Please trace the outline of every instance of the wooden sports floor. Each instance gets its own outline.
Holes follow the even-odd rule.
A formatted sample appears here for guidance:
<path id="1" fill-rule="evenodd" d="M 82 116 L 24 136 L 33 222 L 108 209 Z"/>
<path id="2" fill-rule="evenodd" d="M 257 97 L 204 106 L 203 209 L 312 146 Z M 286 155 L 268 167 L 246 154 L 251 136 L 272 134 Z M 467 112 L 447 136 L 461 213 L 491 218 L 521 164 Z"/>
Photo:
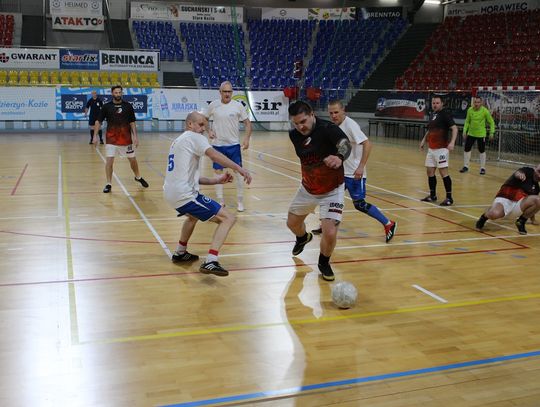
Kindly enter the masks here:
<path id="1" fill-rule="evenodd" d="M 246 190 L 245 207 L 220 254 L 220 260 L 231 272 L 228 278 L 201 275 L 196 264 L 181 267 L 168 260 L 176 245 L 182 221 L 162 198 L 163 177 L 172 133 L 141 134 L 141 145 L 137 152 L 141 171 L 151 188 L 144 190 L 134 181 L 126 159 L 116 159 L 112 194 L 104 194 L 104 149 L 87 145 L 87 133 L 1 134 L 0 148 L 0 306 L 2 334 L 0 340 L 0 406 L 196 406 L 209 405 L 300 406 L 497 406 L 540 406 L 540 226 L 527 224 L 529 234 L 521 237 L 510 220 L 487 224 L 484 233 L 474 230 L 474 222 L 515 167 L 489 163 L 486 176 L 480 176 L 475 162 L 468 174 L 460 174 L 462 150 L 451 153 L 455 206 L 447 208 L 419 201 L 427 192 L 424 157 L 415 144 L 401 145 L 372 139 L 375 145 L 368 167 L 368 200 L 398 223 L 397 236 L 385 245 L 382 226 L 347 203 L 333 262 L 337 279 L 354 283 L 360 293 L 357 305 L 349 310 L 336 309 L 330 299 L 331 284 L 317 277 L 318 236 L 297 259 L 290 255 L 294 239 L 285 224 L 288 205 L 300 182 L 299 163 L 285 133 L 254 133 L 251 149 L 244 154 L 245 166 L 252 170 L 254 182 Z M 199 224 L 188 249 L 204 257 L 214 224 Z M 226 185 L 226 203 L 235 212 L 235 183 Z M 319 225 L 316 215 L 308 217 L 308 228 Z M 213 197 L 213 186 L 201 189 Z M 445 197 L 439 178 L 439 199 Z"/>

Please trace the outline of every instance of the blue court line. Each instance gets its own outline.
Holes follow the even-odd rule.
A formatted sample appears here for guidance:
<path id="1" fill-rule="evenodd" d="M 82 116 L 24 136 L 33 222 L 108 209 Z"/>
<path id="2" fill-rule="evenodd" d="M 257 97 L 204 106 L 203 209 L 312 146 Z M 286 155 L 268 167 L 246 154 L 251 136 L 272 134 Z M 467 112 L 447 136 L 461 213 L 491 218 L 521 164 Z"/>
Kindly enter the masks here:
<path id="1" fill-rule="evenodd" d="M 161 407 L 191 407 L 243 401 L 268 397 L 272 397 L 288 395 L 293 395 L 301 392 L 357 384 L 412 376 L 435 372 L 438 372 L 469 367 L 485 365 L 500 362 L 540 356 L 540 350 L 529 352 L 476 360 L 445 365 L 384 374 L 316 384 L 284 389 L 250 393 L 224 397 L 166 405 Z"/>

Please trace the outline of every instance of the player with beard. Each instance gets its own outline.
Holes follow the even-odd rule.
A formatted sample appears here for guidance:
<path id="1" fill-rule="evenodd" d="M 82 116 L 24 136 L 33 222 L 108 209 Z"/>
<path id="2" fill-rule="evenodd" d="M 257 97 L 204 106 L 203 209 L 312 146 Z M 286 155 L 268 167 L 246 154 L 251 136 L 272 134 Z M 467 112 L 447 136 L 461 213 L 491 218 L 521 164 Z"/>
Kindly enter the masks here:
<path id="1" fill-rule="evenodd" d="M 106 185 L 103 190 L 104 194 L 111 192 L 112 186 L 111 187 L 114 160 L 117 152 L 123 156 L 127 156 L 132 170 L 135 176 L 135 181 L 139 182 L 144 188 L 148 188 L 149 184 L 142 178 L 140 174 L 137 160 L 135 156 L 135 150 L 139 144 L 136 127 L 134 110 L 130 103 L 122 100 L 123 88 L 119 85 L 111 87 L 112 101 L 105 104 L 101 110 L 95 122 L 94 136 L 93 143 L 97 144 L 97 135 L 100 130 L 103 121 L 107 119 L 106 140 Z"/>

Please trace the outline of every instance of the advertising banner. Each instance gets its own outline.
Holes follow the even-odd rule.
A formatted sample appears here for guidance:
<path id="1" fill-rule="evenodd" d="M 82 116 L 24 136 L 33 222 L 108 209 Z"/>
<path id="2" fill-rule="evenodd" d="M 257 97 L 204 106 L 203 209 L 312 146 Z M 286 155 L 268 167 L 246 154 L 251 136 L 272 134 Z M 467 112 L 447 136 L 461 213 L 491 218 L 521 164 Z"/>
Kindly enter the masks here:
<path id="1" fill-rule="evenodd" d="M 451 92 L 445 93 L 435 92 L 430 94 L 430 97 L 428 105 L 428 113 L 431 114 L 431 97 L 435 95 L 441 96 L 444 104 L 444 107 L 450 110 L 452 114 L 454 119 L 459 119 L 464 120 L 466 117 L 467 110 L 470 106 L 472 94 L 471 92 Z"/>
<path id="2" fill-rule="evenodd" d="M 75 30 L 98 31 L 104 31 L 104 20 L 103 16 L 93 17 L 72 16 L 58 15 L 52 15 L 52 28 L 56 30 Z"/>
<path id="3" fill-rule="evenodd" d="M 306 20 L 308 15 L 307 9 L 297 8 L 272 8 L 262 7 L 262 14 L 261 19 L 265 20 L 270 19 L 285 19 Z"/>
<path id="4" fill-rule="evenodd" d="M 65 70 L 99 70 L 99 51 L 87 50 L 60 49 L 60 69 Z"/>
<path id="5" fill-rule="evenodd" d="M 188 5 L 169 3 L 131 1 L 131 19 L 138 19 L 163 20 L 173 20 L 199 22 L 210 22 L 229 23 L 233 21 L 232 8 L 220 6 Z M 243 8 L 239 7 L 235 7 L 235 20 L 239 23 L 243 23 Z"/>
<path id="6" fill-rule="evenodd" d="M 159 67 L 159 53 L 150 51 L 123 51 L 109 50 L 105 51 L 99 50 L 100 70 L 117 71 L 158 71 Z"/>
<path id="7" fill-rule="evenodd" d="M 386 19 L 399 18 L 403 18 L 403 7 L 367 7 L 365 8 L 357 8 L 357 19 L 365 19 L 381 18 Z"/>
<path id="8" fill-rule="evenodd" d="M 414 119 L 423 120 L 427 114 L 426 107 L 428 99 L 428 94 L 423 92 L 386 92 L 378 100 L 375 115 L 379 117 L 392 117 L 406 119 Z"/>
<path id="9" fill-rule="evenodd" d="M 220 97 L 218 91 L 207 89 L 196 90 L 170 89 L 154 89 L 152 106 L 153 105 L 154 118 L 168 120 L 184 120 L 191 111 L 204 111 L 209 103 Z M 284 95 L 282 91 L 254 91 L 246 93 L 236 90 L 233 94 L 233 98 L 244 105 L 249 115 L 251 120 L 266 121 L 288 121 L 288 114 L 287 110 L 289 101 Z"/>
<path id="10" fill-rule="evenodd" d="M 540 2 L 537 0 L 517 0 L 513 1 L 503 0 L 496 0 L 492 1 L 486 1 L 470 3 L 455 3 L 446 5 L 445 10 L 445 16 L 464 16 L 480 14 L 488 14 L 524 11 L 535 9 L 540 7 Z"/>
<path id="11" fill-rule="evenodd" d="M 343 8 L 313 8 L 307 9 L 308 14 L 307 19 L 312 20 L 356 20 L 356 7 L 345 7 Z"/>
<path id="12" fill-rule="evenodd" d="M 55 87 L 2 87 L 0 90 L 0 120 L 55 120 Z"/>
<path id="13" fill-rule="evenodd" d="M 87 16 L 101 17 L 103 16 L 102 5 L 102 0 L 50 0 L 50 11 L 51 15 Z"/>
<path id="14" fill-rule="evenodd" d="M 59 69 L 59 49 L 40 49 L 18 48 L 0 48 L 0 69 L 18 68 L 23 69 L 33 68 L 34 69 Z"/>
<path id="15" fill-rule="evenodd" d="M 91 93 L 94 89 L 100 98 L 106 103 L 111 101 L 111 92 L 110 88 L 76 87 L 77 88 L 61 87 L 57 87 L 55 94 L 55 116 L 56 120 L 88 120 L 88 117 L 84 115 L 84 109 L 88 100 L 91 98 Z M 152 120 L 152 88 L 123 88 L 123 99 L 132 104 L 135 114 L 137 120 Z"/>
<path id="16" fill-rule="evenodd" d="M 483 98 L 486 106 L 490 111 L 499 128 L 506 130 L 523 130 L 536 133 L 537 141 L 540 144 L 540 137 L 538 134 L 538 122 L 540 119 L 540 95 L 538 91 L 512 90 L 483 91 L 479 90 L 476 95 Z"/>

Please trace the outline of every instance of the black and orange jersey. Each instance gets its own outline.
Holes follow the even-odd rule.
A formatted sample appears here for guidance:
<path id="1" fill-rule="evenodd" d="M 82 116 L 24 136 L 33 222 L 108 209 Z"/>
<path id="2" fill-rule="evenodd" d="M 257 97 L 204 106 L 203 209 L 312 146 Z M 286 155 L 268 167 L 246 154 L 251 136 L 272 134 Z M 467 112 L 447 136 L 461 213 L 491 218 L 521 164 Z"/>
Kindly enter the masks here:
<path id="1" fill-rule="evenodd" d="M 450 142 L 449 133 L 450 128 L 455 125 L 453 117 L 448 109 L 443 109 L 437 112 L 433 112 L 427 126 L 428 128 L 427 140 L 429 148 L 432 149 L 446 148 Z"/>
<path id="2" fill-rule="evenodd" d="M 509 177 L 501 187 L 496 196 L 508 199 L 513 201 L 517 201 L 530 195 L 535 195 L 539 194 L 539 183 L 534 180 L 534 168 L 528 167 L 522 167 Z M 517 172 L 521 172 L 526 175 L 524 181 L 515 176 Z"/>
<path id="3" fill-rule="evenodd" d="M 344 170 L 342 165 L 337 169 L 330 168 L 324 164 L 323 159 L 330 155 L 337 155 L 337 144 L 342 139 L 348 139 L 345 133 L 336 125 L 330 122 L 317 118 L 313 130 L 309 135 L 305 136 L 295 129 L 289 131 L 289 136 L 294 146 L 297 155 L 300 159 L 301 163 L 302 179 L 302 184 L 308 192 L 314 195 L 321 195 L 332 191 L 344 182 Z"/>
<path id="4" fill-rule="evenodd" d="M 136 121 L 134 110 L 131 104 L 123 100 L 119 105 L 111 101 L 105 104 L 99 113 L 97 120 L 102 123 L 107 119 L 106 143 L 120 146 L 132 144 L 131 132 L 131 128 L 130 124 Z"/>

